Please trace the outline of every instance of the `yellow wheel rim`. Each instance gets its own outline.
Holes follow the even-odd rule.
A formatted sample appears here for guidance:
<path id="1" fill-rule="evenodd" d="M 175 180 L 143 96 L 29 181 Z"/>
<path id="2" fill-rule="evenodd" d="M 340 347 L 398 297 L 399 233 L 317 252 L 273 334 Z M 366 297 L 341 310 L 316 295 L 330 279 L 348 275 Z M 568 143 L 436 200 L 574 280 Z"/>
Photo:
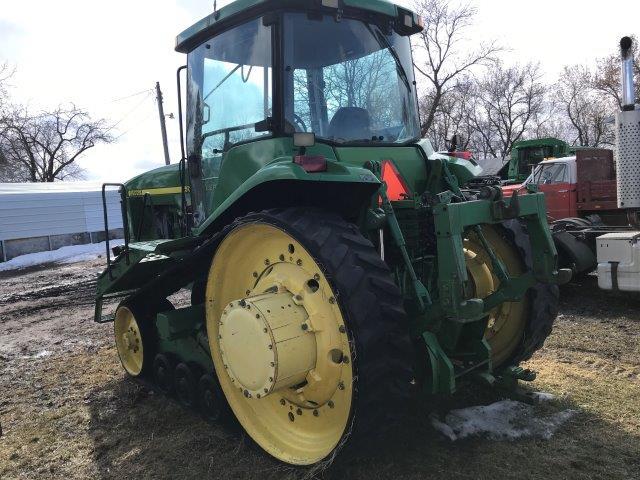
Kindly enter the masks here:
<path id="1" fill-rule="evenodd" d="M 527 315 L 528 310 L 527 306 L 528 298 L 521 301 L 504 303 L 492 310 L 489 315 L 489 319 L 485 337 L 491 346 L 493 367 L 499 367 L 510 358 L 520 343 L 528 320 Z M 473 297 L 485 298 L 499 288 L 500 281 L 494 273 L 490 258 L 475 234 L 471 234 L 464 242 L 466 262 Z M 491 226 L 484 225 L 482 229 L 487 242 L 491 245 L 496 255 L 502 262 L 511 276 L 518 276 L 524 273 L 525 269 L 517 250 Z"/>
<path id="2" fill-rule="evenodd" d="M 119 357 L 124 368 L 129 374 L 135 377 L 140 375 L 143 369 L 144 355 L 143 339 L 141 334 L 140 329 L 135 317 L 129 308 L 122 306 L 118 308 L 114 322 L 114 332 L 116 345 Z"/>
<path id="3" fill-rule="evenodd" d="M 350 422 L 353 391 L 352 355 L 344 321 L 333 290 L 319 265 L 303 246 L 283 230 L 268 224 L 254 223 L 241 226 L 228 235 L 217 251 L 209 275 L 206 294 L 206 313 L 208 337 L 215 368 L 225 395 L 236 416 L 248 434 L 266 451 L 282 461 L 297 465 L 309 465 L 324 459 L 338 446 Z"/>

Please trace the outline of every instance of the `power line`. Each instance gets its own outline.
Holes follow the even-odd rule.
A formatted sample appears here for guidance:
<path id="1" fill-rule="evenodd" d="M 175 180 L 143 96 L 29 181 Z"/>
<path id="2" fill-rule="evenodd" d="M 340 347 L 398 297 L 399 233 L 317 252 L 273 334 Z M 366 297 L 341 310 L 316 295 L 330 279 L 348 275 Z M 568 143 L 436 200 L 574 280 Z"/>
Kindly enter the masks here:
<path id="1" fill-rule="evenodd" d="M 123 97 L 112 100 L 111 103 L 114 103 L 129 99 L 143 94 L 146 93 L 152 92 L 152 89 L 146 89 L 139 92 Z"/>
<path id="2" fill-rule="evenodd" d="M 141 107 L 148 99 L 153 93 L 153 90 L 149 90 L 145 91 L 147 95 L 122 117 L 114 124 L 109 128 L 108 127 L 107 131 L 111 131 L 119 125 L 133 113 Z"/>

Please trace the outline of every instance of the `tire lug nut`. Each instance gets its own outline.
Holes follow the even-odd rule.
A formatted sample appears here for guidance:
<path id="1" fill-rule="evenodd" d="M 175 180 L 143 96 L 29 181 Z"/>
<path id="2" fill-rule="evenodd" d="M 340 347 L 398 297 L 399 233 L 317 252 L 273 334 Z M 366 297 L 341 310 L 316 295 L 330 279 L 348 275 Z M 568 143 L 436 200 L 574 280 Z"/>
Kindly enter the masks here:
<path id="1" fill-rule="evenodd" d="M 283 407 L 286 403 L 287 402 L 283 399 L 282 400 L 281 398 L 280 403 Z"/>
<path id="2" fill-rule="evenodd" d="M 317 417 L 319 416 L 319 414 L 318 410 L 314 410 L 313 413 L 314 416 Z"/>
<path id="3" fill-rule="evenodd" d="M 302 415 L 302 411 L 299 407 L 296 412 L 297 414 L 297 415 L 301 416 Z"/>
<path id="4" fill-rule="evenodd" d="M 303 263 L 301 259 L 298 259 L 296 263 L 298 266 L 302 266 L 302 262 Z"/>
<path id="5" fill-rule="evenodd" d="M 333 409 L 335 405 L 333 401 L 330 400 L 328 403 L 329 408 L 332 408 Z"/>
<path id="6" fill-rule="evenodd" d="M 329 303 L 331 304 L 335 304 L 336 302 L 335 298 L 334 297 L 330 297 L 329 299 Z"/>
<path id="7" fill-rule="evenodd" d="M 344 390 L 345 388 L 344 382 L 340 381 L 342 382 L 339 382 L 338 387 L 340 390 Z"/>
<path id="8" fill-rule="evenodd" d="M 344 325 L 341 325 L 339 328 L 339 332 L 344 334 L 345 332 L 346 334 L 346 329 Z"/>
<path id="9" fill-rule="evenodd" d="M 304 324 L 302 324 L 301 327 L 303 331 L 307 331 L 309 327 L 308 326 L 306 323 Z"/>

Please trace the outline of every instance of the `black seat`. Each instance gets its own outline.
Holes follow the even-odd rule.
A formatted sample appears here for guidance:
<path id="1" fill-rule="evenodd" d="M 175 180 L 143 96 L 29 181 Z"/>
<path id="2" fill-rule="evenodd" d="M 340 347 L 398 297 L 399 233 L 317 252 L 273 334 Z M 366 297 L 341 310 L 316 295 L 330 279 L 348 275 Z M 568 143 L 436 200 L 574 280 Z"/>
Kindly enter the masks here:
<path id="1" fill-rule="evenodd" d="M 343 107 L 338 110 L 330 121 L 328 133 L 330 138 L 336 139 L 340 139 L 348 141 L 357 140 L 370 140 L 372 136 L 371 131 L 371 125 L 369 113 L 366 109 L 355 107 Z"/>

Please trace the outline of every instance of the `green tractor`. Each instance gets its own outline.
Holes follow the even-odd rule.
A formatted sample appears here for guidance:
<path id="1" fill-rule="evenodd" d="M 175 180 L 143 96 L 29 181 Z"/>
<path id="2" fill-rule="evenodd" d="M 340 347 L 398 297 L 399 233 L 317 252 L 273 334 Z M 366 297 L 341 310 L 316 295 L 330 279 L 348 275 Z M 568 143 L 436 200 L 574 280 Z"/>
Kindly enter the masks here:
<path id="1" fill-rule="evenodd" d="M 233 414 L 252 439 L 277 459 L 295 465 L 311 465 L 330 457 L 348 442 L 366 440 L 401 420 L 410 401 L 425 395 L 449 394 L 474 382 L 513 386 L 534 376 L 518 365 L 541 347 L 557 316 L 558 284 L 568 280 L 567 271 L 556 269 L 556 251 L 548 229 L 543 195 L 534 194 L 506 200 L 495 187 L 463 188 L 480 170 L 474 162 L 435 153 L 429 142 L 421 138 L 409 36 L 423 29 L 416 14 L 383 0 L 239 0 L 206 17 L 177 38 L 177 51 L 187 54 L 187 65 L 178 71 L 179 95 L 186 71 L 186 105 L 182 162 L 138 176 L 121 187 L 126 243 L 107 251 L 107 268 L 98 280 L 95 320 L 113 323 L 118 354 L 126 373 L 201 410 L 210 420 Z M 168 297 L 190 289 L 190 303 L 177 309 Z M 113 315 L 102 315 L 103 302 L 122 299 Z"/>
<path id="2" fill-rule="evenodd" d="M 543 160 L 553 158 L 561 158 L 570 155 L 571 151 L 569 144 L 561 140 L 553 138 L 541 138 L 516 142 L 513 147 L 511 153 L 510 161 L 497 173 L 506 185 L 522 183 L 532 174 L 534 168 Z"/>

